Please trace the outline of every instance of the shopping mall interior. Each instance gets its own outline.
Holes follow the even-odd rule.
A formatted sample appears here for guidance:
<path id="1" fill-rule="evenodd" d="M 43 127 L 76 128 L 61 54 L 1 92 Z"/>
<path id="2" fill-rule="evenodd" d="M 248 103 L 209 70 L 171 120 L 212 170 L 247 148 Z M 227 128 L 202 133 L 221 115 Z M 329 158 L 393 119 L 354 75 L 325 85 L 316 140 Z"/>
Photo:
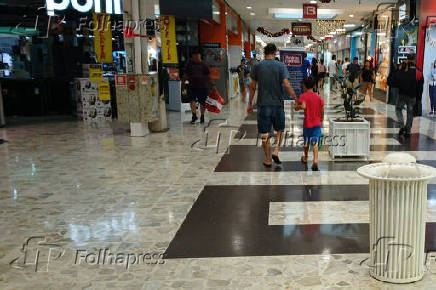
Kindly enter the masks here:
<path id="1" fill-rule="evenodd" d="M 182 0 L 0 0 L 0 289 L 430 289 L 436 289 L 436 1 L 430 0 Z"/>

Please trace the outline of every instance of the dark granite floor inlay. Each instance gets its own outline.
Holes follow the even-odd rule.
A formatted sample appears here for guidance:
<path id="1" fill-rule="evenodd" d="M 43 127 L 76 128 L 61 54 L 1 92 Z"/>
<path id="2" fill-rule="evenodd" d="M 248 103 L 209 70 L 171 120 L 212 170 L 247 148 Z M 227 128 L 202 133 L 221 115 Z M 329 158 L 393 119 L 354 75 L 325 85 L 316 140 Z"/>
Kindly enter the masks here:
<path id="1" fill-rule="evenodd" d="M 268 225 L 269 205 L 270 201 L 323 201 L 334 200 L 339 201 L 368 200 L 367 185 L 280 186 L 267 185 L 263 186 L 228 186 L 206 186 L 188 214 L 184 222 L 169 246 L 165 254 L 165 258 L 194 258 L 217 257 L 260 256 L 285 255 L 319 254 L 327 252 L 331 254 L 360 253 L 369 253 L 369 224 L 322 224 L 300 225 Z M 426 249 L 436 249 L 436 223 L 427 223 Z M 429 198 L 436 200 L 436 189 L 435 185 L 429 185 Z"/>

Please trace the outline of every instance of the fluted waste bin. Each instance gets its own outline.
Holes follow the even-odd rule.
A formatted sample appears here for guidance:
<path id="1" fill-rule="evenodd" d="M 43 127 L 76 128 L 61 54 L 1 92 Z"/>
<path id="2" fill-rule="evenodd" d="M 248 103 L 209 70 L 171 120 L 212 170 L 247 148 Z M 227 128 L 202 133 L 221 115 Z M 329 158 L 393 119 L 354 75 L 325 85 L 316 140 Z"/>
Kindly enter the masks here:
<path id="1" fill-rule="evenodd" d="M 364 166 L 358 169 L 358 174 L 369 179 L 370 225 L 370 275 L 378 280 L 395 283 L 407 283 L 417 281 L 423 278 L 425 266 L 425 230 L 427 210 L 427 188 L 428 180 L 436 176 L 436 170 L 431 167 L 415 163 L 414 157 L 407 154 L 402 156 L 398 154 L 386 158 L 383 163 L 376 163 Z M 393 163 L 398 161 L 402 163 Z"/>

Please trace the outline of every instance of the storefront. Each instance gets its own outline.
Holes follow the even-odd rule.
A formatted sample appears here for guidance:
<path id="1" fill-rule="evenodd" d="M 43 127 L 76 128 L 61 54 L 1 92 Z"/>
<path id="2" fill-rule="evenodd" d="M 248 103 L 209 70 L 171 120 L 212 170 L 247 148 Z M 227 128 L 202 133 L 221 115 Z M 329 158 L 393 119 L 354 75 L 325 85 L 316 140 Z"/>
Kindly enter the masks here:
<path id="1" fill-rule="evenodd" d="M 342 35 L 338 37 L 337 37 L 333 40 L 335 45 L 336 50 L 335 52 L 337 56 L 337 60 L 340 60 L 345 61 L 345 58 L 350 58 L 350 48 L 351 42 L 350 37 L 347 37 L 347 35 Z"/>
<path id="2" fill-rule="evenodd" d="M 0 16 L 7 14 L 8 23 L 2 21 L 0 29 L 0 65 L 1 69 L 0 80 L 3 92 L 4 112 L 7 118 L 14 116 L 44 116 L 59 115 L 76 116 L 81 119 L 112 119 L 112 112 L 116 111 L 114 81 L 114 76 L 118 73 L 124 72 L 127 66 L 124 48 L 122 24 L 123 20 L 122 15 L 110 14 L 81 13 L 71 7 L 62 11 L 57 11 L 58 17 L 49 17 L 47 9 L 38 9 L 41 3 L 33 3 L 26 7 L 16 6 L 1 7 Z M 80 79 L 91 79 L 98 84 L 94 87 L 93 96 L 86 100 L 85 109 L 81 97 L 75 94 L 76 89 L 75 80 Z M 32 15 L 31 19 L 22 22 L 22 15 Z M 121 30 L 112 29 L 121 23 Z M 85 116 L 86 111 L 92 111 L 91 116 Z"/>
<path id="3" fill-rule="evenodd" d="M 365 36 L 362 30 L 357 30 L 352 32 L 351 31 L 350 44 L 350 48 L 351 46 L 350 53 L 350 60 L 354 60 L 354 57 L 358 57 L 359 61 L 361 65 L 365 59 Z"/>
<path id="4" fill-rule="evenodd" d="M 387 78 L 389 74 L 390 70 L 391 53 L 392 21 L 392 10 L 386 10 L 376 16 L 376 29 L 377 37 L 375 58 L 377 75 L 376 80 L 376 84 L 375 88 L 380 89 L 384 92 L 388 91 L 387 90 Z"/>
<path id="5" fill-rule="evenodd" d="M 424 83 L 424 88 L 422 98 L 422 109 L 423 115 L 427 114 L 431 111 L 430 92 L 430 86 L 434 84 L 431 79 L 430 74 L 434 67 L 434 63 L 436 60 L 436 1 L 420 1 L 420 5 L 417 10 L 419 13 L 419 23 L 418 42 L 417 63 L 418 71 L 423 71 Z M 418 73 L 420 78 L 421 73 Z"/>
<path id="6" fill-rule="evenodd" d="M 401 1 L 397 6 L 396 13 L 393 14 L 394 24 L 393 33 L 394 37 L 392 41 L 392 47 L 391 70 L 395 70 L 406 59 L 408 54 L 417 54 L 418 30 L 418 26 L 416 22 L 412 21 L 416 16 L 414 6 L 410 6 L 410 1 Z M 397 96 L 390 91 L 388 101 L 389 104 L 395 104 Z"/>

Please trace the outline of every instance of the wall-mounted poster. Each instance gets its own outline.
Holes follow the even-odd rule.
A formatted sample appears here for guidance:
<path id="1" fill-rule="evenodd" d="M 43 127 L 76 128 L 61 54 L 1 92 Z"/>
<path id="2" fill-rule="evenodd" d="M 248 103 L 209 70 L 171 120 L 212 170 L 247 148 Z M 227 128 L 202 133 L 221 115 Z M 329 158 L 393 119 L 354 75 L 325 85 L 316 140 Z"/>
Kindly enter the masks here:
<path id="1" fill-rule="evenodd" d="M 303 92 L 302 85 L 303 80 L 307 75 L 307 70 L 310 65 L 309 61 L 305 57 L 305 51 L 285 50 L 280 50 L 280 57 L 282 62 L 287 66 L 289 73 L 289 79 L 292 86 L 295 92 L 298 97 Z M 287 96 L 287 99 L 290 99 L 290 96 Z"/>

